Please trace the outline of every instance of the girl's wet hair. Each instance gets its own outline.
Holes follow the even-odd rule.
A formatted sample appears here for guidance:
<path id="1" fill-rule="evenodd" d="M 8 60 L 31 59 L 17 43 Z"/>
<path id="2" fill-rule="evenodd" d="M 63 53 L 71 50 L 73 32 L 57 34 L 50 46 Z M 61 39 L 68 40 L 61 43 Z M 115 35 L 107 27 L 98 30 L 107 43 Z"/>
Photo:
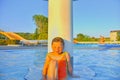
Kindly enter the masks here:
<path id="1" fill-rule="evenodd" d="M 52 41 L 52 45 L 54 41 L 55 42 L 61 42 L 63 45 L 64 47 L 64 40 L 60 37 L 55 37 Z"/>

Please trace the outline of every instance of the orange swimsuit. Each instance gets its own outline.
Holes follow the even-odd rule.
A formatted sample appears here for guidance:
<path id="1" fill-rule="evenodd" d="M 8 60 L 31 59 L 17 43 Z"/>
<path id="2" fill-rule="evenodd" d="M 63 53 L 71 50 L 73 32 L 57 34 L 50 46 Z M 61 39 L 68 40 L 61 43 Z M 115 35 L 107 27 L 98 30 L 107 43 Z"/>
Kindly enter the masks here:
<path id="1" fill-rule="evenodd" d="M 56 66 L 58 66 L 57 69 L 57 74 L 58 80 L 62 79 L 66 79 L 67 75 L 67 61 L 66 56 L 67 52 L 64 52 L 58 55 L 54 55 L 54 53 L 48 53 L 46 57 L 46 61 L 45 61 L 42 74 L 44 75 L 48 75 L 46 76 L 49 77 L 55 73 L 56 72 L 52 70 L 56 70 Z M 51 63 L 52 60 L 57 62 L 57 65 L 53 64 L 56 62 Z M 50 66 L 50 62 L 52 67 L 49 69 Z M 55 65 L 55 66 L 54 67 L 54 65 Z M 50 79 L 49 78 L 49 80 L 50 80 Z M 52 80 L 52 79 L 51 78 L 51 80 Z"/>

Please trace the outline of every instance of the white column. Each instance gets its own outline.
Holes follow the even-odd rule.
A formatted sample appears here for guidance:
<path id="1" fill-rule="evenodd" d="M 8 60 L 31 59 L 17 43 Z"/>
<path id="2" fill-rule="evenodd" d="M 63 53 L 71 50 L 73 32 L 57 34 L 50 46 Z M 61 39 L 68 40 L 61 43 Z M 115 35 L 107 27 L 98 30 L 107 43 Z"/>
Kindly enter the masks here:
<path id="1" fill-rule="evenodd" d="M 70 52 L 68 53 L 72 53 L 72 49 L 73 35 L 72 20 L 72 0 L 48 0 L 48 52 L 49 52 L 53 51 L 51 49 L 51 43 L 53 38 L 56 37 L 62 37 L 65 41 L 65 46 L 64 50 Z"/>

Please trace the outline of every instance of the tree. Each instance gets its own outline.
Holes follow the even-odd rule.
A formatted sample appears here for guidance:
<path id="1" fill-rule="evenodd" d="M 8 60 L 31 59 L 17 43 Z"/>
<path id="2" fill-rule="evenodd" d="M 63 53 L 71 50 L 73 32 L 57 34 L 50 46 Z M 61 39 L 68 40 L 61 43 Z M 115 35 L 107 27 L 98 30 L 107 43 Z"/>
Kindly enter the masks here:
<path id="1" fill-rule="evenodd" d="M 47 39 L 48 33 L 48 18 L 42 15 L 34 15 L 33 18 L 37 27 L 35 33 L 35 37 L 37 37 L 37 39 Z M 44 34 L 44 38 L 43 36 Z"/>
<path id="2" fill-rule="evenodd" d="M 84 37 L 84 35 L 80 33 L 78 34 L 77 35 L 77 40 L 79 41 L 83 41 Z"/>
<path id="3" fill-rule="evenodd" d="M 117 41 L 120 41 L 120 32 L 117 32 Z"/>
<path id="4" fill-rule="evenodd" d="M 38 28 L 36 28 L 34 33 L 34 37 L 32 38 L 37 39 L 39 35 Z"/>
<path id="5" fill-rule="evenodd" d="M 78 35 L 77 33 L 77 38 L 75 38 L 75 40 L 80 41 L 97 41 L 98 39 L 94 37 L 91 37 L 87 35 L 85 35 L 81 33 L 79 33 Z"/>

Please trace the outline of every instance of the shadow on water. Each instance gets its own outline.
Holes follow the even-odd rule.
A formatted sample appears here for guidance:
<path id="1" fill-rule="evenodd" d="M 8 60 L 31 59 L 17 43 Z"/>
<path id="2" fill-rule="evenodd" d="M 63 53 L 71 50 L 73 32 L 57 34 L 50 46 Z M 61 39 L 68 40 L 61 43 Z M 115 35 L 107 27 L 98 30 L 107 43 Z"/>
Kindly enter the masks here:
<path id="1" fill-rule="evenodd" d="M 101 44 L 103 45 L 99 45 L 97 46 L 101 49 L 98 49 L 102 51 L 103 50 L 108 50 L 112 48 L 120 48 L 120 45 L 118 44 Z"/>

